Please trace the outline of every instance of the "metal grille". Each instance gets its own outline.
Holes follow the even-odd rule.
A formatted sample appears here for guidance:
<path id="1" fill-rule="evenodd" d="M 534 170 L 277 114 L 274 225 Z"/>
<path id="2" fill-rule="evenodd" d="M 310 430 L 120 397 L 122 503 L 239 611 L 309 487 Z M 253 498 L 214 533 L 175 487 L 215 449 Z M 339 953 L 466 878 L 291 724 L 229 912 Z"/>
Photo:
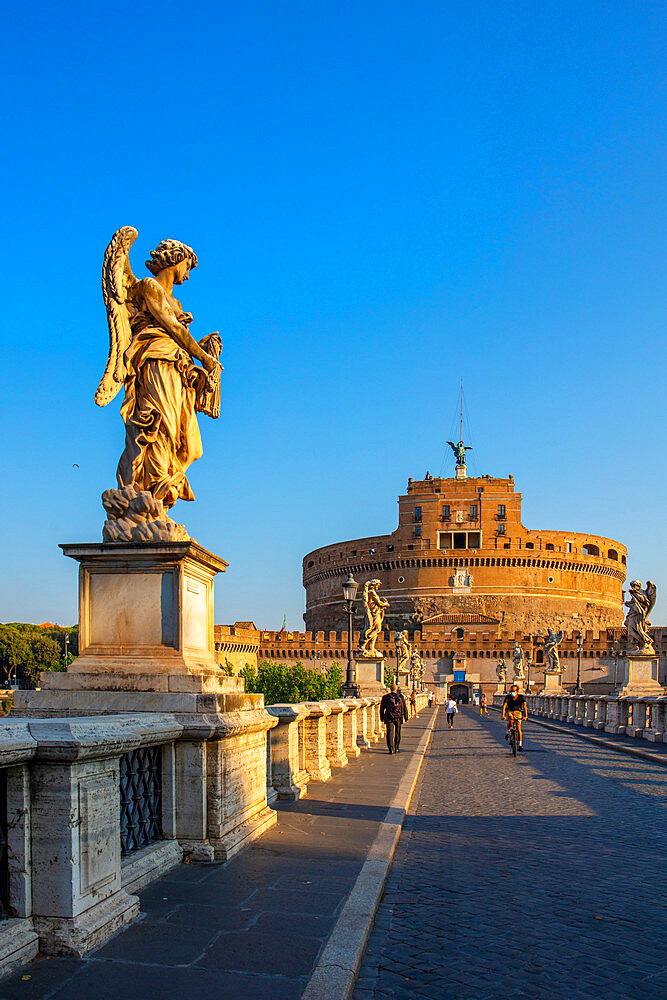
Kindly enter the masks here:
<path id="1" fill-rule="evenodd" d="M 7 834 L 8 830 L 7 813 L 7 770 L 3 768 L 0 772 L 0 918 L 7 917 L 9 910 L 9 875 Z"/>
<path id="2" fill-rule="evenodd" d="M 120 762 L 120 818 L 121 852 L 123 856 L 145 847 L 157 840 L 162 839 L 162 805 L 161 746 L 152 746 L 139 748 L 122 756 Z"/>

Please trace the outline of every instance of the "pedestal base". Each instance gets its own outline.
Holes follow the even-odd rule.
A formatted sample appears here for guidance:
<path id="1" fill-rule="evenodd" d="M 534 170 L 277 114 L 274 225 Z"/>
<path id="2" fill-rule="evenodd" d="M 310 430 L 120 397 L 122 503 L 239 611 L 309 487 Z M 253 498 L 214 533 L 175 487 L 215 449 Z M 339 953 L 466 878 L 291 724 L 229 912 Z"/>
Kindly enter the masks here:
<path id="1" fill-rule="evenodd" d="M 617 697 L 632 696 L 660 696 L 665 694 L 665 689 L 659 682 L 659 660 L 657 655 L 631 654 L 621 662 L 622 673 L 620 681 L 620 687 L 615 693 Z"/>
<path id="2" fill-rule="evenodd" d="M 562 672 L 558 671 L 545 671 L 544 686 L 542 690 L 537 693 L 540 695 L 554 695 L 563 694 L 564 690 L 562 682 Z"/>
<path id="3" fill-rule="evenodd" d="M 361 697 L 381 695 L 385 694 L 387 689 L 384 684 L 384 657 L 355 657 L 357 683 L 359 690 Z"/>
<path id="4" fill-rule="evenodd" d="M 225 570 L 228 564 L 193 541 L 164 543 L 62 544 L 64 554 L 79 562 L 79 656 L 64 673 L 45 672 L 41 679 L 42 689 L 217 693 L 221 672 L 215 657 L 213 607 L 213 581 L 216 574 Z"/>

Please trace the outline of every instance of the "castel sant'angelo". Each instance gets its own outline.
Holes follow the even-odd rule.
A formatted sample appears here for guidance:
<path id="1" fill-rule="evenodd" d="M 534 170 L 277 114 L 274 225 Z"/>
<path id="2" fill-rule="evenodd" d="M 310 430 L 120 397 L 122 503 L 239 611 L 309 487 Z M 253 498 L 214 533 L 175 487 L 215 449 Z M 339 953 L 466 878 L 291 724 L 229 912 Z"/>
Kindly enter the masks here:
<path id="1" fill-rule="evenodd" d="M 627 549 L 618 541 L 594 534 L 526 528 L 521 513 L 522 494 L 516 490 L 512 475 L 508 479 L 488 477 L 467 478 L 465 466 L 458 466 L 456 478 L 408 479 L 407 492 L 399 497 L 398 528 L 392 533 L 331 544 L 308 553 L 303 560 L 303 581 L 306 592 L 305 622 L 307 630 L 339 630 L 346 627 L 340 595 L 342 582 L 351 571 L 357 579 L 378 578 L 382 594 L 391 603 L 384 620 L 389 628 L 404 628 L 406 623 L 423 624 L 443 616 L 483 616 L 495 620 L 506 630 L 534 631 L 546 624 L 555 629 L 595 629 L 623 624 L 623 589 Z"/>

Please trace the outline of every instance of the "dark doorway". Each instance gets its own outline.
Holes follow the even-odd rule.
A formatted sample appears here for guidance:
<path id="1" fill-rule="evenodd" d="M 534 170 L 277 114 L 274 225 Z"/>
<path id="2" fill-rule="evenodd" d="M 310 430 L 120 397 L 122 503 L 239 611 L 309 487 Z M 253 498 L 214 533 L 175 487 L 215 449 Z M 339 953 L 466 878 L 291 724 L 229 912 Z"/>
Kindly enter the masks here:
<path id="1" fill-rule="evenodd" d="M 464 704 L 469 704 L 469 687 L 465 684 L 452 684 L 449 688 L 449 697 Z"/>

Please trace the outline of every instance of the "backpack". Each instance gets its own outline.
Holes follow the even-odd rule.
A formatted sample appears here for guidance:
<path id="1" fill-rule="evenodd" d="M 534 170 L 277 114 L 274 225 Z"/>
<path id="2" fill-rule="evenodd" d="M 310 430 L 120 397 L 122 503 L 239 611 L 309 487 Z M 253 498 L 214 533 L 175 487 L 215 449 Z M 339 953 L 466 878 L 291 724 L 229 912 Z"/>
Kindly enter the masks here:
<path id="1" fill-rule="evenodd" d="M 387 718 L 392 722 L 397 722 L 403 719 L 403 709 L 401 697 L 396 693 L 390 693 L 387 709 Z"/>

